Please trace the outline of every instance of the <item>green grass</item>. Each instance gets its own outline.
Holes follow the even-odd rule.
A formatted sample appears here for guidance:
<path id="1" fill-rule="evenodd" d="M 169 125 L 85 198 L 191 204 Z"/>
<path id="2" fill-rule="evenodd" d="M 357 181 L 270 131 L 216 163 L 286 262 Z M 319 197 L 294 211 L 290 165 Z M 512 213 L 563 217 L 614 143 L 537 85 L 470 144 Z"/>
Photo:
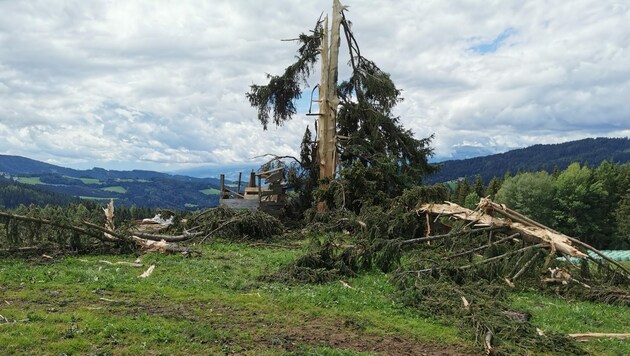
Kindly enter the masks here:
<path id="1" fill-rule="evenodd" d="M 79 178 L 65 175 L 62 177 L 66 178 L 79 180 L 83 183 L 87 185 L 95 185 L 102 184 L 101 180 L 94 178 L 87 178 L 83 177 Z"/>
<path id="2" fill-rule="evenodd" d="M 202 246 L 202 257 L 186 258 L 181 256 L 153 254 L 142 256 L 143 268 L 105 264 L 98 261 L 133 261 L 136 256 L 87 256 L 28 261 L 12 259 L 0 260 L 0 314 L 9 320 L 10 324 L 0 324 L 0 344 L 17 354 L 206 354 L 234 353 L 255 354 L 288 354 L 352 355 L 375 350 L 388 354 L 408 350 L 440 350 L 447 353 L 455 353 L 471 349 L 470 343 L 459 338 L 456 328 L 432 319 L 420 317 L 416 311 L 405 307 L 391 298 L 393 287 L 382 273 L 372 273 L 344 281 L 353 287 L 348 288 L 338 281 L 323 285 L 289 285 L 259 281 L 258 277 L 293 260 L 299 251 L 234 244 L 216 243 Z M 153 274 L 144 280 L 137 277 L 151 264 L 156 264 Z"/>
<path id="3" fill-rule="evenodd" d="M 218 195 L 220 192 L 220 190 L 215 188 L 210 188 L 208 189 L 200 190 L 200 192 L 206 195 Z"/>
<path id="4" fill-rule="evenodd" d="M 47 184 L 40 180 L 40 177 L 18 177 L 17 180 L 19 183 L 36 185 L 37 184 Z"/>
<path id="5" fill-rule="evenodd" d="M 102 183 L 99 179 L 93 178 L 77 178 L 80 180 L 85 184 L 89 185 L 92 184 L 102 184 Z"/>
<path id="6" fill-rule="evenodd" d="M 569 301 L 554 297 L 531 293 L 522 293 L 513 297 L 513 307 L 528 310 L 532 313 L 532 323 L 544 331 L 560 332 L 565 334 L 594 332 L 611 333 L 627 333 L 630 329 L 630 308 L 589 302 L 575 301 Z M 592 353 L 600 355 L 630 355 L 630 340 L 597 339 L 584 343 L 585 348 Z"/>
<path id="7" fill-rule="evenodd" d="M 212 243 L 201 246 L 202 256 L 187 258 L 177 255 L 148 254 L 142 257 L 143 268 L 106 264 L 99 261 L 134 261 L 135 255 L 80 256 L 30 260 L 0 259 L 0 314 L 10 322 L 0 321 L 0 345 L 16 354 L 116 354 L 125 355 L 148 354 L 290 354 L 345 355 L 368 354 L 372 351 L 388 354 L 399 353 L 455 354 L 464 352 L 477 353 L 477 349 L 461 337 L 456 326 L 422 316 L 418 310 L 404 306 L 394 298 L 395 288 L 385 274 L 373 272 L 352 278 L 321 285 L 292 285 L 262 281 L 259 276 L 272 272 L 295 259 L 302 251 L 252 246 L 245 244 Z M 574 302 L 532 293 L 518 293 L 512 299 L 513 308 L 531 310 L 533 324 L 547 332 L 577 333 L 582 332 L 627 332 L 630 328 L 630 309 L 588 302 Z M 596 340 L 585 344 L 586 349 L 595 354 L 630 354 L 630 341 Z M 152 275 L 144 280 L 137 277 L 150 265 L 156 266 Z"/>
<path id="8" fill-rule="evenodd" d="M 145 183 L 150 182 L 150 180 L 142 179 L 127 179 L 117 178 L 116 181 L 119 182 L 132 182 Z"/>
<path id="9" fill-rule="evenodd" d="M 127 191 L 124 187 L 120 186 L 112 186 L 108 187 L 100 188 L 100 189 L 105 191 L 118 193 L 125 194 Z"/>

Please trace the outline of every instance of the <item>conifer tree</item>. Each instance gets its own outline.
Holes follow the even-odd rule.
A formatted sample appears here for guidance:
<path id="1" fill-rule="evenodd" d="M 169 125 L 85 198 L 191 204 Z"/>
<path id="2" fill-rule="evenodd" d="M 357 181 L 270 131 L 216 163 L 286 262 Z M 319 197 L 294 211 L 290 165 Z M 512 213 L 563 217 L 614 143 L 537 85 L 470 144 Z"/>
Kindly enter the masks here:
<path id="1" fill-rule="evenodd" d="M 435 171 L 435 167 L 427 162 L 433 152 L 429 145 L 433 136 L 422 139 L 415 138 L 412 132 L 401 125 L 399 117 L 394 116 L 393 109 L 402 99 L 400 91 L 392 81 L 389 74 L 383 71 L 373 62 L 365 58 L 362 54 L 343 9 L 341 13 L 341 25 L 350 57 L 351 76 L 336 87 L 339 102 L 333 109 L 337 111 L 335 139 L 339 169 L 336 178 L 350 187 L 356 187 L 355 179 L 362 179 L 369 191 L 345 190 L 347 201 L 357 201 L 377 195 L 394 196 L 401 193 L 403 189 L 421 183 L 423 177 Z M 265 130 L 271 122 L 278 126 L 291 119 L 297 112 L 294 101 L 301 97 L 303 88 L 317 61 L 322 45 L 322 37 L 325 31 L 321 17 L 310 34 L 302 34 L 295 40 L 300 44 L 296 62 L 287 67 L 283 75 L 268 75 L 269 82 L 265 85 L 252 85 L 247 96 L 251 105 L 257 108 L 259 120 Z M 337 80 L 335 71 L 332 80 Z"/>

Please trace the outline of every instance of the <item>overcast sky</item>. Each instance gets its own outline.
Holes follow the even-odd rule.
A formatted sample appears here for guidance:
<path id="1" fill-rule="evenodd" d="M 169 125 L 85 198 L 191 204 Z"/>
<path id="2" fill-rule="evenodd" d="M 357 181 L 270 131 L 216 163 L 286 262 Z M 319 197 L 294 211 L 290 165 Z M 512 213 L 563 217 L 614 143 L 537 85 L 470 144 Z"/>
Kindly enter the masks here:
<path id="1" fill-rule="evenodd" d="M 305 127 L 314 121 L 305 115 L 311 90 L 299 104 L 300 114 L 283 127 L 263 130 L 245 96 L 251 83 L 264 84 L 266 73 L 278 74 L 293 61 L 296 44 L 282 41 L 312 29 L 320 13 L 330 13 L 331 0 L 303 1 L 216 0 L 194 1 L 58 1 L 0 0 L 0 154 L 20 155 L 68 167 L 87 168 L 171 170 L 201 165 L 222 165 L 252 162 L 252 158 L 267 153 L 296 156 Z M 385 1 L 345 0 L 363 56 L 375 61 L 403 91 L 404 100 L 396 111 L 405 127 L 412 129 L 418 139 L 434 134 L 435 158 L 440 160 L 500 152 L 539 143 L 556 143 L 588 137 L 630 137 L 630 2 L 621 0 L 563 1 Z M 341 79 L 348 73 L 346 44 L 342 42 Z M 318 83 L 317 73 L 310 84 Z"/>

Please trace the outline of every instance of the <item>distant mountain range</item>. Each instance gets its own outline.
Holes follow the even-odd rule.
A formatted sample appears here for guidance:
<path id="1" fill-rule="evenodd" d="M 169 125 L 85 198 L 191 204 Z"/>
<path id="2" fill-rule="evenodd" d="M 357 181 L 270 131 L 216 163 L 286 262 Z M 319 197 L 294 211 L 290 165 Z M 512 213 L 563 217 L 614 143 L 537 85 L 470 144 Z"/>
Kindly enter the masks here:
<path id="1" fill-rule="evenodd" d="M 544 170 L 550 172 L 556 168 L 563 170 L 574 161 L 596 167 L 604 160 L 619 163 L 630 162 L 630 138 L 589 138 L 580 140 L 557 144 L 539 144 L 525 148 L 512 150 L 504 153 L 459 160 L 451 160 L 438 163 L 441 167 L 440 171 L 426 179 L 426 183 L 435 183 L 451 181 L 463 177 L 473 177 L 480 175 L 486 184 L 493 177 L 501 177 L 508 171 L 513 174 L 519 171 L 537 171 Z"/>
<path id="2" fill-rule="evenodd" d="M 215 178 L 196 178 L 187 176 L 140 170 L 124 171 L 108 170 L 100 168 L 95 168 L 88 170 L 78 170 L 61 167 L 19 156 L 0 155 L 0 175 L 3 179 L 3 187 L 9 183 L 31 189 L 22 189 L 21 193 L 41 189 L 83 199 L 109 201 L 112 197 L 119 205 L 168 208 L 179 210 L 204 208 L 218 206 L 219 180 Z M 10 207 L 16 203 L 14 198 L 9 205 L 5 199 L 3 205 Z M 25 199 L 27 202 L 34 200 L 38 202 L 42 199 Z M 6 190 L 15 193 L 16 189 Z M 24 195 L 30 197 L 32 193 Z"/>
<path id="3" fill-rule="evenodd" d="M 219 182 L 218 175 L 224 173 L 229 180 L 236 180 L 242 171 L 246 182 L 248 172 L 256 168 L 249 165 L 214 167 L 204 167 L 178 172 L 187 174 L 172 174 L 142 170 L 120 171 L 95 168 L 88 170 L 78 170 L 61 167 L 19 156 L 0 155 L 0 206 L 13 207 L 18 203 L 53 204 L 70 201 L 64 198 L 76 197 L 83 199 L 107 201 L 113 197 L 119 205 L 167 208 L 179 210 L 206 208 L 218 205 Z M 481 176 L 486 184 L 493 176 L 501 177 L 507 172 L 546 170 L 550 172 L 557 168 L 562 170 L 575 161 L 595 167 L 605 160 L 620 163 L 630 162 L 630 138 L 590 138 L 581 140 L 549 145 L 536 145 L 499 154 L 460 160 L 451 160 L 439 163 L 441 170 L 426 179 L 427 184 L 451 181 L 463 177 Z M 206 176 L 211 178 L 196 178 L 188 175 Z M 52 192 L 56 194 L 45 194 L 41 192 Z"/>

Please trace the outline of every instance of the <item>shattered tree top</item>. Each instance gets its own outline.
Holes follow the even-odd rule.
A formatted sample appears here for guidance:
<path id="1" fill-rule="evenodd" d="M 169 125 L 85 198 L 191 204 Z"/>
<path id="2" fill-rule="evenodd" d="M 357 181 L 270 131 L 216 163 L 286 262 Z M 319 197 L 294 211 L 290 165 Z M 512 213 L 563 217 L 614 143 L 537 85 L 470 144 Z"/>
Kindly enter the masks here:
<path id="1" fill-rule="evenodd" d="M 425 204 L 421 205 L 418 211 L 424 213 L 428 213 L 446 216 L 450 216 L 456 219 L 470 222 L 476 227 L 504 227 L 511 230 L 516 233 L 520 233 L 523 238 L 535 242 L 548 244 L 551 250 L 573 257 L 580 257 L 584 258 L 588 256 L 579 250 L 574 246 L 571 238 L 554 230 L 532 220 L 516 212 L 509 209 L 504 205 L 497 204 L 486 198 L 482 198 L 476 210 L 470 210 L 454 203 L 448 202 L 441 204 Z M 507 218 L 496 217 L 491 214 L 495 212 L 499 212 Z"/>

